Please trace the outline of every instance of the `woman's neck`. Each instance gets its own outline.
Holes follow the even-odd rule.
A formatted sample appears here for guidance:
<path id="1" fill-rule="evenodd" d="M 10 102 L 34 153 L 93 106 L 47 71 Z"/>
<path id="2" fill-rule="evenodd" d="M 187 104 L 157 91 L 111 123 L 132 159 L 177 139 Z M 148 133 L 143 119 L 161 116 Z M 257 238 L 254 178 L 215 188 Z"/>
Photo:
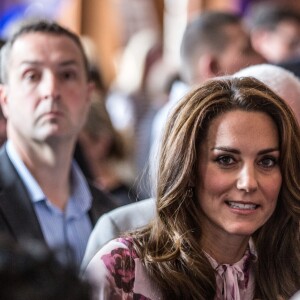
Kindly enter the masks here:
<path id="1" fill-rule="evenodd" d="M 217 231 L 212 232 L 207 230 L 203 230 L 201 241 L 201 246 L 204 251 L 218 262 L 218 264 L 229 264 L 231 265 L 237 262 L 243 257 L 248 246 L 250 236 L 241 236 L 226 234 L 223 232 L 215 232 Z"/>

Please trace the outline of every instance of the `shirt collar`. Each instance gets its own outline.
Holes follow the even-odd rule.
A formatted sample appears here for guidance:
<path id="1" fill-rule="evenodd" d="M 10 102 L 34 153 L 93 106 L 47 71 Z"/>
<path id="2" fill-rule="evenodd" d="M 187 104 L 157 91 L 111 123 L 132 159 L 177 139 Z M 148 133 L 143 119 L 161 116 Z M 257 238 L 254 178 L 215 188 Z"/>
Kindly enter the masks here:
<path id="1" fill-rule="evenodd" d="M 13 144 L 9 139 L 6 144 L 6 148 L 8 156 L 15 168 L 26 188 L 29 194 L 30 199 L 34 202 L 42 201 L 46 198 L 43 192 L 39 186 L 37 182 L 23 162 L 16 150 Z"/>
<path id="2" fill-rule="evenodd" d="M 85 178 L 79 167 L 73 159 L 71 169 L 71 193 L 67 208 L 71 215 L 78 215 L 78 213 L 84 213 L 88 211 L 91 207 L 92 203 L 92 196 Z M 28 169 L 23 162 L 17 152 L 12 142 L 9 139 L 6 144 L 6 148 L 9 158 L 16 169 L 28 192 L 31 200 L 34 204 L 40 201 L 46 200 L 46 197 L 39 185 Z"/>
<path id="3" fill-rule="evenodd" d="M 71 170 L 72 189 L 71 192 L 71 201 L 69 202 L 70 206 L 68 206 L 69 211 L 71 215 L 76 216 L 81 212 L 84 213 L 88 211 L 91 208 L 92 204 L 92 196 L 89 187 L 85 178 L 83 174 L 75 160 L 73 160 Z"/>

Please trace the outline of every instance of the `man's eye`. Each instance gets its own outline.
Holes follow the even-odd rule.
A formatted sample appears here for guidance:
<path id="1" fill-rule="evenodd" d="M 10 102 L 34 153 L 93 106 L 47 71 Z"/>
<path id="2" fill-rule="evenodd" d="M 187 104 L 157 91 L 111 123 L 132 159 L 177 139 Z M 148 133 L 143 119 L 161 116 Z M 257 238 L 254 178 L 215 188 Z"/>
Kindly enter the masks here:
<path id="1" fill-rule="evenodd" d="M 75 79 L 76 77 L 76 73 L 72 71 L 66 71 L 61 74 L 61 78 L 66 80 L 71 79 Z"/>
<path id="2" fill-rule="evenodd" d="M 218 158 L 217 156 L 216 162 L 221 165 L 226 166 L 232 165 L 235 161 L 231 156 L 219 156 Z"/>
<path id="3" fill-rule="evenodd" d="M 26 72 L 24 78 L 28 81 L 37 81 L 39 77 L 38 73 L 34 72 Z"/>

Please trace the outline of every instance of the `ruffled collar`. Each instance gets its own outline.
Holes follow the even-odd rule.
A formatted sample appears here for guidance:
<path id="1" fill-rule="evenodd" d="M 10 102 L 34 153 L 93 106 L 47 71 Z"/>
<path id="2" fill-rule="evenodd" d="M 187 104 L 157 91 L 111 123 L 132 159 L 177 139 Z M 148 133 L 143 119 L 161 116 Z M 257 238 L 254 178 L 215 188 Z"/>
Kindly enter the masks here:
<path id="1" fill-rule="evenodd" d="M 208 254 L 204 252 L 216 272 L 216 281 L 217 289 L 216 293 L 215 300 L 244 300 L 253 299 L 254 293 L 254 283 L 253 263 L 257 258 L 257 254 L 252 239 L 250 239 L 248 247 L 244 255 L 241 260 L 236 263 L 232 265 L 228 264 L 218 264 L 215 259 Z"/>

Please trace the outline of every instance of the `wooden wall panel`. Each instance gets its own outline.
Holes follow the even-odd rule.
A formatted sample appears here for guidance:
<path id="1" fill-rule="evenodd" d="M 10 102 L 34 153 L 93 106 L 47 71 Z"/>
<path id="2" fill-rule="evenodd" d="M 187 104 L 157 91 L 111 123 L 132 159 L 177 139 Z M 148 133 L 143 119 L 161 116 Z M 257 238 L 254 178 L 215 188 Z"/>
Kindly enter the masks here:
<path id="1" fill-rule="evenodd" d="M 91 38 L 95 42 L 96 48 L 99 54 L 99 58 L 98 60 L 103 73 L 104 84 L 108 85 L 115 76 L 115 69 L 113 63 L 113 59 L 117 50 L 120 46 L 120 35 L 121 29 L 119 21 L 120 19 L 117 9 L 115 9 L 113 0 L 86 0 L 82 2 L 82 12 L 81 33 Z"/>
<path id="2" fill-rule="evenodd" d="M 67 1 L 63 2 L 63 4 L 59 13 L 57 17 L 57 21 L 64 26 L 79 34 L 81 33 L 81 27 L 82 17 L 81 19 L 82 11 L 82 0 L 73 0 L 71 1 Z"/>

